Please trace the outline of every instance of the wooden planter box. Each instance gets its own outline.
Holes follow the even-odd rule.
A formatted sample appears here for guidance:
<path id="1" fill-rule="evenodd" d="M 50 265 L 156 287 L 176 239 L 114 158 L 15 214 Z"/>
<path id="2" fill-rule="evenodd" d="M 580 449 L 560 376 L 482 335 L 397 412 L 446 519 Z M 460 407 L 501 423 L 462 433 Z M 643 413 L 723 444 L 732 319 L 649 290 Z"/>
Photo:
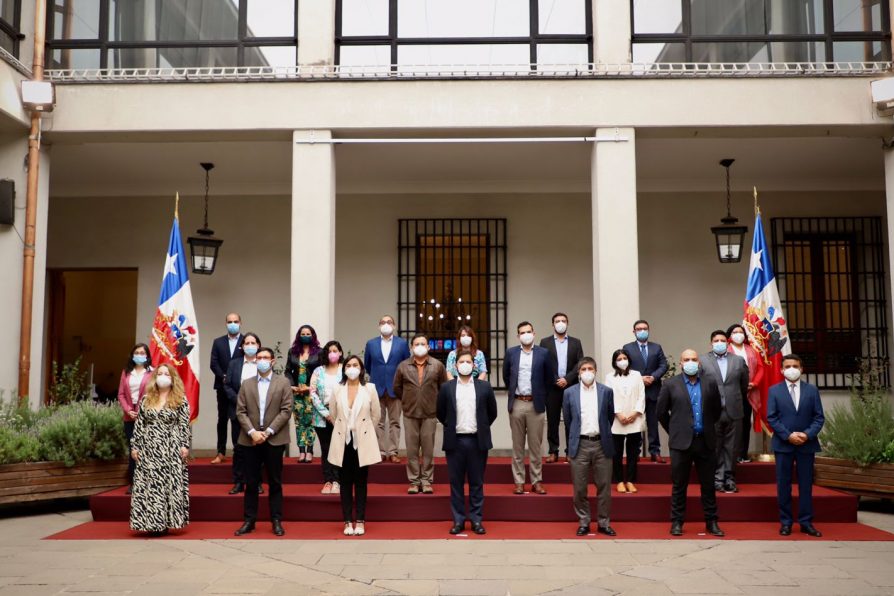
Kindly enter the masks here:
<path id="1" fill-rule="evenodd" d="M 842 490 L 856 495 L 889 499 L 894 498 L 894 464 L 871 464 L 865 467 L 861 467 L 852 461 L 825 457 L 815 457 L 815 485 Z"/>
<path id="2" fill-rule="evenodd" d="M 88 496 L 126 484 L 128 460 L 102 461 L 93 460 L 67 467 L 62 462 L 40 462 L 0 465 L 0 504 L 20 503 L 74 497 Z"/>

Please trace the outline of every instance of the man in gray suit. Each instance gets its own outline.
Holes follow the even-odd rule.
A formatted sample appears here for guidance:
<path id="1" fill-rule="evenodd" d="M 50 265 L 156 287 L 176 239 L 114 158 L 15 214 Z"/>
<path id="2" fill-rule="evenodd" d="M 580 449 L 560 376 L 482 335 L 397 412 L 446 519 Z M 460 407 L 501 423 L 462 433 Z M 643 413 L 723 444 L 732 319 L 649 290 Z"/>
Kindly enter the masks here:
<path id="1" fill-rule="evenodd" d="M 711 335 L 712 350 L 700 358 L 705 375 L 713 379 L 719 388 L 723 408 L 715 425 L 716 441 L 716 466 L 714 484 L 715 490 L 730 493 L 738 492 L 735 480 L 736 455 L 741 447 L 742 435 L 743 402 L 748 390 L 749 373 L 746 361 L 740 356 L 727 352 L 728 340 L 725 330 L 715 330 Z"/>

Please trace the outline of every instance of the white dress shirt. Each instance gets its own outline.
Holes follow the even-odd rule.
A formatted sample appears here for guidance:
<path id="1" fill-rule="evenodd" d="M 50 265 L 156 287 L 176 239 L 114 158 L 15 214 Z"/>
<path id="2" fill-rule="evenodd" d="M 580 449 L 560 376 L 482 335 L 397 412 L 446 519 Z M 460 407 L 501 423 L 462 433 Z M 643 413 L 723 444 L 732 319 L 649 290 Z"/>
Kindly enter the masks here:
<path id="1" fill-rule="evenodd" d="M 145 368 L 141 372 L 135 369 L 131 372 L 128 378 L 128 386 L 132 402 L 135 406 L 139 400 L 139 391 L 142 380 L 147 371 Z"/>
<path id="2" fill-rule="evenodd" d="M 800 383 L 793 383 L 786 381 L 788 387 L 789 393 L 792 398 L 796 412 L 799 406 L 800 396 Z"/>
<path id="3" fill-rule="evenodd" d="M 476 396 L 474 380 L 470 379 L 466 384 L 458 378 L 456 388 L 456 432 L 459 434 L 468 434 L 477 433 Z"/>
<path id="4" fill-rule="evenodd" d="M 258 375 L 257 370 L 257 365 L 255 361 L 250 361 L 244 360 L 241 378 L 241 381 L 245 381 L 246 379 L 255 377 Z"/>
<path id="5" fill-rule="evenodd" d="M 381 348 L 383 359 L 387 364 L 389 358 L 393 343 L 393 335 L 388 338 L 381 337 Z"/>
<path id="6" fill-rule="evenodd" d="M 592 436 L 600 433 L 598 414 L 598 399 L 595 381 L 588 389 L 582 382 L 580 386 L 580 401 L 581 429 L 580 434 L 585 435 Z"/>
<path id="7" fill-rule="evenodd" d="M 239 334 L 234 338 L 228 335 L 229 350 L 231 358 L 232 358 L 238 343 L 240 336 Z"/>
<path id="8" fill-rule="evenodd" d="M 532 384 L 531 379 L 532 375 L 533 349 L 527 351 L 522 347 L 520 354 L 518 380 L 517 379 L 516 395 L 528 396 L 532 396 Z"/>
<path id="9" fill-rule="evenodd" d="M 273 375 L 271 374 L 265 377 L 258 374 L 259 413 L 260 417 L 259 424 L 264 425 L 266 407 L 267 405 L 267 397 Z M 275 434 L 275 429 L 269 427 L 265 430 L 270 435 Z"/>
<path id="10" fill-rule="evenodd" d="M 645 406 L 645 387 L 640 373 L 630 369 L 626 375 L 618 375 L 613 372 L 606 377 L 605 384 L 613 390 L 615 414 L 625 414 L 633 412 L 644 414 Z M 612 433 L 620 435 L 638 433 L 644 431 L 644 416 L 640 415 L 633 423 L 623 425 L 616 417 L 612 424 Z"/>

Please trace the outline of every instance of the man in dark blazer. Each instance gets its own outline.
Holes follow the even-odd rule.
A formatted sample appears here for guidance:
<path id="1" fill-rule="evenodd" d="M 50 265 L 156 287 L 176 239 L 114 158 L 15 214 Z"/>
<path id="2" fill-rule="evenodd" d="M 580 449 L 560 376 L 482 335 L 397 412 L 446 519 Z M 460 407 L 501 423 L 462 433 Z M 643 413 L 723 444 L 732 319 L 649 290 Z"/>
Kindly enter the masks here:
<path id="1" fill-rule="evenodd" d="M 489 382 L 472 378 L 473 358 L 471 351 L 463 349 L 456 355 L 457 378 L 440 386 L 437 401 L 437 417 L 443 426 L 443 449 L 446 455 L 450 480 L 450 502 L 454 523 L 449 533 L 455 535 L 463 531 L 467 517 L 471 521 L 472 529 L 476 534 L 486 534 L 482 522 L 482 513 L 484 498 L 484 473 L 489 451 L 492 447 L 490 427 L 497 418 L 497 407 L 494 392 Z M 466 517 L 464 488 L 467 477 L 469 486 L 469 513 Z"/>
<path id="2" fill-rule="evenodd" d="M 711 377 L 719 387 L 721 395 L 722 410 L 715 427 L 716 441 L 716 467 L 714 481 L 714 490 L 729 493 L 739 492 L 735 480 L 736 457 L 740 450 L 742 439 L 742 420 L 744 416 L 743 403 L 748 390 L 749 374 L 747 363 L 743 358 L 728 351 L 728 338 L 724 330 L 715 330 L 710 337 L 712 349 L 701 357 L 701 364 L 705 374 Z"/>
<path id="3" fill-rule="evenodd" d="M 377 438 L 383 460 L 400 463 L 398 455 L 401 431 L 401 402 L 394 394 L 393 383 L 396 371 L 400 363 L 411 356 L 407 341 L 396 334 L 395 322 L 391 315 L 385 315 L 380 318 L 379 325 L 380 336 L 369 340 L 366 344 L 364 355 L 364 366 L 369 376 L 369 381 L 375 385 L 380 399 L 381 417 L 377 427 Z M 386 416 L 388 427 L 386 432 Z"/>
<path id="4" fill-rule="evenodd" d="M 777 494 L 781 525 L 780 535 L 790 536 L 793 519 L 791 509 L 792 466 L 796 463 L 799 492 L 798 520 L 802 533 L 815 537 L 823 536 L 813 525 L 812 492 L 815 454 L 821 450 L 817 437 L 824 424 L 824 413 L 817 386 L 801 381 L 803 366 L 800 356 L 792 354 L 785 356 L 782 362 L 784 381 L 770 387 L 768 395 L 767 420 L 774 432 L 772 446 L 776 458 Z"/>
<path id="5" fill-rule="evenodd" d="M 512 469 L 515 485 L 513 493 L 519 495 L 524 494 L 525 471 L 524 462 L 526 439 L 528 451 L 532 492 L 539 494 L 547 494 L 542 482 L 542 439 L 548 389 L 555 384 L 556 374 L 546 349 L 534 345 L 534 332 L 532 323 L 525 321 L 517 326 L 518 337 L 521 344 L 508 349 L 504 359 L 503 380 L 507 387 L 508 406 L 513 447 Z"/>
<path id="6" fill-rule="evenodd" d="M 222 463 L 225 459 L 227 440 L 227 426 L 228 420 L 232 427 L 232 434 L 237 436 L 238 422 L 231 414 L 230 401 L 224 387 L 224 379 L 227 373 L 230 362 L 243 356 L 242 348 L 241 319 L 239 313 L 229 313 L 226 317 L 227 334 L 217 338 L 213 341 L 210 358 L 210 366 L 215 378 L 214 383 L 217 399 L 217 453 L 215 458 L 211 460 L 212 464 Z"/>
<path id="7" fill-rule="evenodd" d="M 284 376 L 272 373 L 275 357 L 272 349 L 261 347 L 256 354 L 257 377 L 247 379 L 242 383 L 237 400 L 237 416 L 242 430 L 238 442 L 243 448 L 247 486 L 244 496 L 244 523 L 234 534 L 238 536 L 254 531 L 258 510 L 258 489 L 261 479 L 262 468 L 266 469 L 269 488 L 269 507 L 273 531 L 276 536 L 284 535 L 282 524 L 282 478 L 283 456 L 289 441 L 289 420 L 293 406 L 291 386 Z"/>
<path id="8" fill-rule="evenodd" d="M 597 491 L 597 532 L 612 536 L 616 535 L 610 524 L 612 466 L 614 447 L 611 429 L 615 416 L 613 389 L 596 382 L 596 360 L 585 356 L 578 365 L 580 382 L 566 389 L 563 396 L 563 408 L 564 418 L 570 430 L 568 445 L 574 491 L 573 504 L 579 523 L 576 536 L 584 536 L 590 532 L 591 512 L 587 494 L 589 481 L 593 478 Z"/>
<path id="9" fill-rule="evenodd" d="M 695 350 L 687 349 L 681 355 L 682 374 L 672 378 L 663 384 L 657 404 L 657 413 L 660 424 L 668 432 L 671 463 L 672 488 L 671 507 L 671 536 L 681 536 L 685 515 L 687 492 L 691 470 L 694 463 L 700 485 L 701 501 L 704 513 L 707 532 L 715 536 L 724 536 L 718 525 L 716 498 L 713 481 L 715 466 L 715 424 L 721 413 L 721 400 L 719 388 L 712 378 L 704 374 L 699 365 L 699 356 Z"/>
<path id="10" fill-rule="evenodd" d="M 564 313 L 555 313 L 552 319 L 554 335 L 541 339 L 540 346 L 548 350 L 554 367 L 557 372 L 557 378 L 554 384 L 549 388 L 546 405 L 547 429 L 547 437 L 549 454 L 547 458 L 547 463 L 557 463 L 560 444 L 559 433 L 559 426 L 562 410 L 563 394 L 566 388 L 578 383 L 576 366 L 584 356 L 580 340 L 567 334 L 568 316 Z M 568 449 L 569 429 L 566 421 L 565 429 L 565 455 L 568 460 Z"/>
<path id="11" fill-rule="evenodd" d="M 646 394 L 645 414 L 647 430 L 648 450 L 653 462 L 664 463 L 664 459 L 661 455 L 661 450 L 658 419 L 657 414 L 657 401 L 662 385 L 662 377 L 667 373 L 668 367 L 667 359 L 660 345 L 650 341 L 650 330 L 649 323 L 644 320 L 639 320 L 634 323 L 633 330 L 636 340 L 623 346 L 628 353 L 630 361 L 630 369 L 638 371 L 642 375 Z"/>

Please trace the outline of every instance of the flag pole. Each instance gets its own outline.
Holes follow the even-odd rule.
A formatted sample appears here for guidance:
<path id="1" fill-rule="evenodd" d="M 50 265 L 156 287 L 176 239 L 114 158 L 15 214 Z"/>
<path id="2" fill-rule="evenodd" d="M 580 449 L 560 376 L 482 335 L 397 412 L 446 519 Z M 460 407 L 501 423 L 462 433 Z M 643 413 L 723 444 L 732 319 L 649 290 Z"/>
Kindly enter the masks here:
<path id="1" fill-rule="evenodd" d="M 174 215 L 175 219 L 179 220 L 179 191 L 178 191 L 176 192 L 175 193 L 175 211 Z"/>
<path id="2" fill-rule="evenodd" d="M 770 431 L 763 422 L 761 425 L 762 448 L 760 453 L 757 458 L 759 462 L 771 462 L 775 460 L 774 456 L 769 452 Z M 758 192 L 755 185 L 753 191 L 754 204 L 755 218 L 759 217 L 761 213 L 758 200 Z"/>

